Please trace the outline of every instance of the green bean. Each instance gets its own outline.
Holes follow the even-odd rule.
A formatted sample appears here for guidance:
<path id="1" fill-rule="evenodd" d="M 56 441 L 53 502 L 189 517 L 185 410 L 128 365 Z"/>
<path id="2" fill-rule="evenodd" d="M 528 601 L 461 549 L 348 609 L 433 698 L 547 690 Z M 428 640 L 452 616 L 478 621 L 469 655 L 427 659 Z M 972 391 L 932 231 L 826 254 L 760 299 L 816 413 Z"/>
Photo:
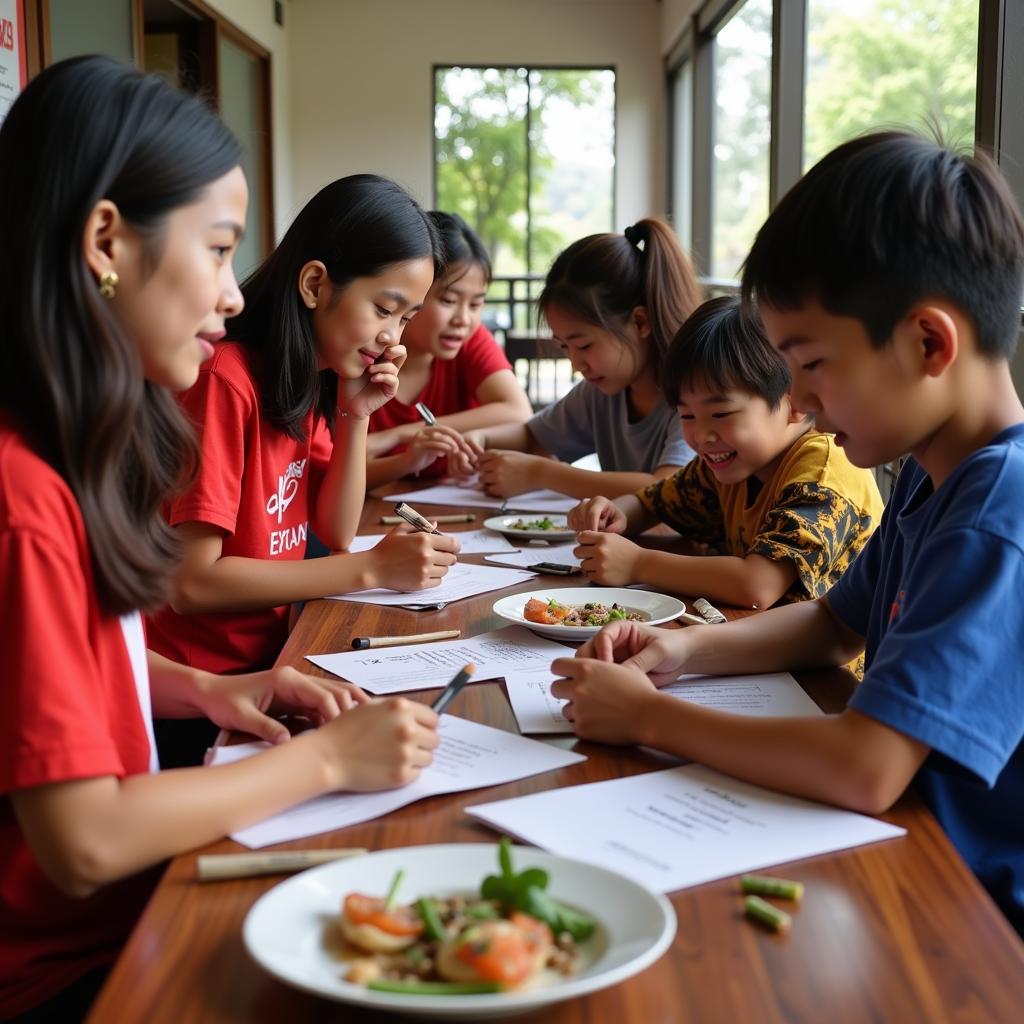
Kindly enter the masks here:
<path id="1" fill-rule="evenodd" d="M 447 936 L 446 932 L 433 900 L 425 897 L 417 900 L 416 907 L 424 924 L 426 933 L 429 938 L 443 941 Z"/>
<path id="2" fill-rule="evenodd" d="M 778 909 L 756 895 L 746 896 L 744 907 L 746 915 L 772 930 L 778 932 L 785 932 L 789 930 L 791 923 L 791 916 Z"/>
<path id="3" fill-rule="evenodd" d="M 447 982 L 403 981 L 384 979 L 374 979 L 368 983 L 367 987 L 372 990 L 413 995 L 464 995 L 494 993 L 501 991 L 501 985 L 496 982 Z"/>
<path id="4" fill-rule="evenodd" d="M 776 897 L 800 901 L 803 895 L 804 889 L 803 883 L 775 877 L 744 874 L 741 878 L 741 889 L 745 893 Z"/>

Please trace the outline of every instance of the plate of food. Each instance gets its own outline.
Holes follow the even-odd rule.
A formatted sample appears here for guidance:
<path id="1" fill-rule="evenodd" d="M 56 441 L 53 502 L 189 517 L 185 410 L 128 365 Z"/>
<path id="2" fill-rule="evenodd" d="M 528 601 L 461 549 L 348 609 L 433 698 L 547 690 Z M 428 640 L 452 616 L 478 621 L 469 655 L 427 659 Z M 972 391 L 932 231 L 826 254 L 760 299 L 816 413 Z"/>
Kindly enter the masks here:
<path id="1" fill-rule="evenodd" d="M 275 886 L 253 905 L 242 928 L 245 947 L 260 966 L 286 984 L 339 1002 L 426 1017 L 479 1019 L 514 1014 L 590 993 L 625 980 L 655 962 L 671 944 L 677 924 L 673 908 L 665 897 L 614 871 L 529 848 L 513 846 L 506 839 L 500 844 L 443 844 L 385 850 L 312 868 Z"/>
<path id="2" fill-rule="evenodd" d="M 493 612 L 511 622 L 525 626 L 542 635 L 562 640 L 584 640 L 594 635 L 603 626 L 611 622 L 624 619 L 656 625 L 671 621 L 685 612 L 685 604 L 677 598 L 662 594 L 625 588 L 591 587 L 553 588 L 509 595 L 494 603 Z"/>
<path id="3" fill-rule="evenodd" d="M 526 513 L 517 516 L 503 515 L 489 518 L 484 521 L 483 526 L 502 534 L 514 542 L 523 541 L 542 540 L 552 542 L 564 542 L 575 538 L 577 532 L 567 527 L 567 516 L 558 514 L 544 515 L 533 515 Z"/>

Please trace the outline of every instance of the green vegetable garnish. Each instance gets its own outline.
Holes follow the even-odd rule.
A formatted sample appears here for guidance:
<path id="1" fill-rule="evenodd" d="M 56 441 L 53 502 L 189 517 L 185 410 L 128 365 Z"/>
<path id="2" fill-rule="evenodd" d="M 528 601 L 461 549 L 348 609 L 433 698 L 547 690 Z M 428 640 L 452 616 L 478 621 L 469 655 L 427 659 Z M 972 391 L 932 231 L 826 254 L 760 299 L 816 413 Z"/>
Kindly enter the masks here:
<path id="1" fill-rule="evenodd" d="M 500 916 L 495 908 L 490 903 L 482 902 L 469 905 L 466 907 L 464 912 L 467 917 L 474 920 L 496 920 Z"/>
<path id="2" fill-rule="evenodd" d="M 397 901 L 397 893 L 402 881 L 404 877 L 404 870 L 399 869 L 393 878 L 385 900 L 385 910 L 389 911 L 393 909 Z"/>
<path id="3" fill-rule="evenodd" d="M 429 938 L 442 941 L 448 937 L 433 900 L 427 897 L 417 900 L 416 907 L 424 924 L 426 933 Z"/>
<path id="4" fill-rule="evenodd" d="M 501 984 L 494 982 L 450 982 L 404 981 L 381 979 L 374 979 L 367 984 L 367 988 L 378 991 L 415 995 L 457 995 L 494 993 L 501 991 Z"/>
<path id="5" fill-rule="evenodd" d="M 513 869 L 511 853 L 511 841 L 504 836 L 499 845 L 499 863 L 503 874 L 486 876 L 481 887 L 481 894 L 484 899 L 499 901 L 506 910 L 517 909 L 546 923 L 556 936 L 567 931 L 578 943 L 589 937 L 596 928 L 596 922 L 588 916 L 563 905 L 546 893 L 549 877 L 547 872 L 539 868 L 528 868 L 517 875 Z"/>

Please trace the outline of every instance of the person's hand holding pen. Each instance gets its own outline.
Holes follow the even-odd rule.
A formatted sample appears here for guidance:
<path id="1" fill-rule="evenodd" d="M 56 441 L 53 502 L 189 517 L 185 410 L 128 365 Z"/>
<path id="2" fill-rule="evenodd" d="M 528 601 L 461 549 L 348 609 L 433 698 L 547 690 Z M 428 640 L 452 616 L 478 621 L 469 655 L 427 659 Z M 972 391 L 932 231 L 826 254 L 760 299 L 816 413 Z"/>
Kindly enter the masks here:
<path id="1" fill-rule="evenodd" d="M 452 565 L 456 563 L 460 546 L 454 535 L 444 535 L 431 526 L 432 532 L 424 532 L 409 525 L 402 525 L 394 528 L 366 553 L 371 559 L 371 587 L 382 587 L 405 592 L 412 592 L 438 586 Z"/>
<path id="2" fill-rule="evenodd" d="M 465 470 L 471 470 L 475 463 L 475 454 L 457 430 L 442 424 L 422 427 L 414 436 L 402 454 L 403 464 L 402 475 L 411 475 L 428 467 L 438 458 L 447 457 L 450 472 L 455 475 L 464 475 Z"/>

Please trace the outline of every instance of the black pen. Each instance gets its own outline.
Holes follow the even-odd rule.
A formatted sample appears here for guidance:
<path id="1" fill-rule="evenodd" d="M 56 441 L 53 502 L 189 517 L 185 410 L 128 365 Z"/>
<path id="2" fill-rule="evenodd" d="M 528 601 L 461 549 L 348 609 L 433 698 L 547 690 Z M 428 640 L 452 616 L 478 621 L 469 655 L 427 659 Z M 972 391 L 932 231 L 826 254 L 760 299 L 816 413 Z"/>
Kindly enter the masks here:
<path id="1" fill-rule="evenodd" d="M 419 531 L 435 535 L 443 535 L 429 521 L 413 508 L 403 501 L 395 506 L 394 510 L 396 514 Z"/>
<path id="2" fill-rule="evenodd" d="M 437 714 L 441 714 L 467 683 L 475 671 L 475 665 L 469 664 L 459 671 L 433 703 L 431 707 Z"/>

